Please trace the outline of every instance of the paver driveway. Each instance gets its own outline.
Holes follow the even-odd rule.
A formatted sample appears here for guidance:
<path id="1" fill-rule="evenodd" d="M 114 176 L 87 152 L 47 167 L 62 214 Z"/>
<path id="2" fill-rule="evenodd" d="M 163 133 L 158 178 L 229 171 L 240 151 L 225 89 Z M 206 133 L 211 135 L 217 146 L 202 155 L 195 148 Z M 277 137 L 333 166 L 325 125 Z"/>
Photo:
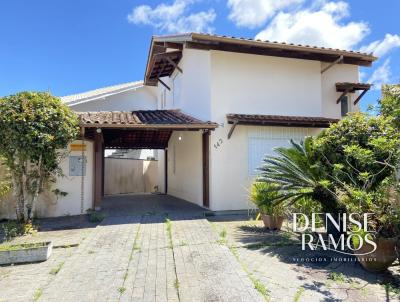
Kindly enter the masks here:
<path id="1" fill-rule="evenodd" d="M 108 216 L 80 245 L 70 258 L 66 260 L 61 270 L 49 284 L 43 287 L 39 301 L 184 301 L 263 301 L 245 272 L 227 247 L 217 243 L 218 237 L 207 220 L 202 217 L 204 210 L 180 200 L 167 196 L 157 196 L 143 195 L 134 197 L 130 196 L 121 196 L 105 200 L 104 209 Z"/>

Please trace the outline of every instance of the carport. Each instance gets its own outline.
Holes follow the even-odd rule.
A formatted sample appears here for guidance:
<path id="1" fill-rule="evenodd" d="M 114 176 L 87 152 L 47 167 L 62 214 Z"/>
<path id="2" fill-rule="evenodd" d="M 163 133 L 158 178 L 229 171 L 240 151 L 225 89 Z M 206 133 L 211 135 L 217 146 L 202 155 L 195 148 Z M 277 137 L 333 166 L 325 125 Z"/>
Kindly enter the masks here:
<path id="1" fill-rule="evenodd" d="M 216 123 L 208 122 L 204 122 L 184 113 L 179 110 L 139 110 L 141 111 L 117 112 L 108 111 L 96 112 L 79 112 L 78 115 L 80 120 L 81 136 L 86 140 L 90 140 L 94 141 L 94 195 L 93 205 L 95 209 L 100 209 L 104 192 L 104 153 L 105 149 L 160 149 L 165 151 L 165 193 L 168 193 L 168 143 L 174 131 L 200 131 L 202 134 L 202 178 L 203 182 L 202 187 L 202 201 L 204 207 L 209 207 L 209 163 L 210 131 L 217 127 Z"/>

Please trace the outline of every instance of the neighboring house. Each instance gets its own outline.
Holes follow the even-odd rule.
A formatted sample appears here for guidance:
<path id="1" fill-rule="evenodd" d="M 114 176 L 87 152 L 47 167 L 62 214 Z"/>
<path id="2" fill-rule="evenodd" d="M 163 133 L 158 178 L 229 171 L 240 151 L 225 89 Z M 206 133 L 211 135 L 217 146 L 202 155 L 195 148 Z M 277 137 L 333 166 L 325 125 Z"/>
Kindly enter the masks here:
<path id="1" fill-rule="evenodd" d="M 73 199 L 70 214 L 78 214 L 82 207 L 100 207 L 104 187 L 103 162 L 105 149 L 158 149 L 158 187 L 160 191 L 214 210 L 240 210 L 249 208 L 248 189 L 265 154 L 272 154 L 274 147 L 288 145 L 290 139 L 300 140 L 308 135 L 314 135 L 349 112 L 358 110 L 358 102 L 371 85 L 359 83 L 359 66 L 370 66 L 376 58 L 369 54 L 312 46 L 307 46 L 194 33 L 177 35 L 152 37 L 144 81 L 120 85 L 62 98 L 73 110 L 79 112 L 86 148 L 83 152 L 79 147 L 82 142 L 75 142 L 69 148 L 73 157 L 83 154 L 87 157 L 87 173 L 85 177 L 75 176 L 67 177 L 68 187 L 78 188 L 79 183 L 85 178 L 85 195 L 81 204 Z M 61 179 L 58 185 L 63 186 L 66 180 Z"/>
<path id="2" fill-rule="evenodd" d="M 61 97 L 61 100 L 69 106 L 75 111 L 97 111 L 102 110 L 119 111 L 142 110 L 147 110 L 156 109 L 157 107 L 156 89 L 152 87 L 143 85 L 143 81 L 136 81 L 107 87 L 94 90 L 78 94 Z"/>

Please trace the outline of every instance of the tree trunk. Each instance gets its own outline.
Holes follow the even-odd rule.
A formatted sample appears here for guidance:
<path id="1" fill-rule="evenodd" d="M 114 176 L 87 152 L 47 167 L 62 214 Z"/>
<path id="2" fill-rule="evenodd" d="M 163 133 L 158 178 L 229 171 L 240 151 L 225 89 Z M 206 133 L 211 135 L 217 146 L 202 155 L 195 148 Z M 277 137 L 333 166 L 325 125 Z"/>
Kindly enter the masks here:
<path id="1" fill-rule="evenodd" d="M 12 174 L 13 194 L 16 200 L 16 212 L 17 220 L 20 221 L 24 221 L 24 197 L 22 185 L 21 176 L 19 175 L 15 175 L 13 172 Z"/>

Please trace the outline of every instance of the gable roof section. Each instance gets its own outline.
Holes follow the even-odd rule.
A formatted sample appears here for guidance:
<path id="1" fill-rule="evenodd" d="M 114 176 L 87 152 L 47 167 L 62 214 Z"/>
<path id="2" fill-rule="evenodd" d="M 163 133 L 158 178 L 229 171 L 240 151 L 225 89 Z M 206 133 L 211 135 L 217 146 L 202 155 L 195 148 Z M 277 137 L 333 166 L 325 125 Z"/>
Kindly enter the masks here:
<path id="1" fill-rule="evenodd" d="M 153 36 L 151 42 L 145 75 L 145 84 L 156 86 L 158 80 L 157 75 L 171 75 L 175 67 L 179 60 L 172 63 L 170 60 L 166 60 L 163 56 L 169 52 L 182 52 L 183 47 L 206 50 L 216 50 L 261 55 L 313 60 L 330 63 L 334 62 L 343 56 L 342 63 L 363 66 L 370 66 L 377 58 L 370 54 L 352 51 L 322 47 L 272 41 L 264 40 L 266 41 L 243 38 L 197 33 L 186 33 L 182 34 L 161 36 Z"/>
<path id="2" fill-rule="evenodd" d="M 131 82 L 110 86 L 75 94 L 61 97 L 61 101 L 66 103 L 67 105 L 72 106 L 109 96 L 127 91 L 138 88 L 143 86 L 143 81 L 134 81 L 136 82 Z"/>

